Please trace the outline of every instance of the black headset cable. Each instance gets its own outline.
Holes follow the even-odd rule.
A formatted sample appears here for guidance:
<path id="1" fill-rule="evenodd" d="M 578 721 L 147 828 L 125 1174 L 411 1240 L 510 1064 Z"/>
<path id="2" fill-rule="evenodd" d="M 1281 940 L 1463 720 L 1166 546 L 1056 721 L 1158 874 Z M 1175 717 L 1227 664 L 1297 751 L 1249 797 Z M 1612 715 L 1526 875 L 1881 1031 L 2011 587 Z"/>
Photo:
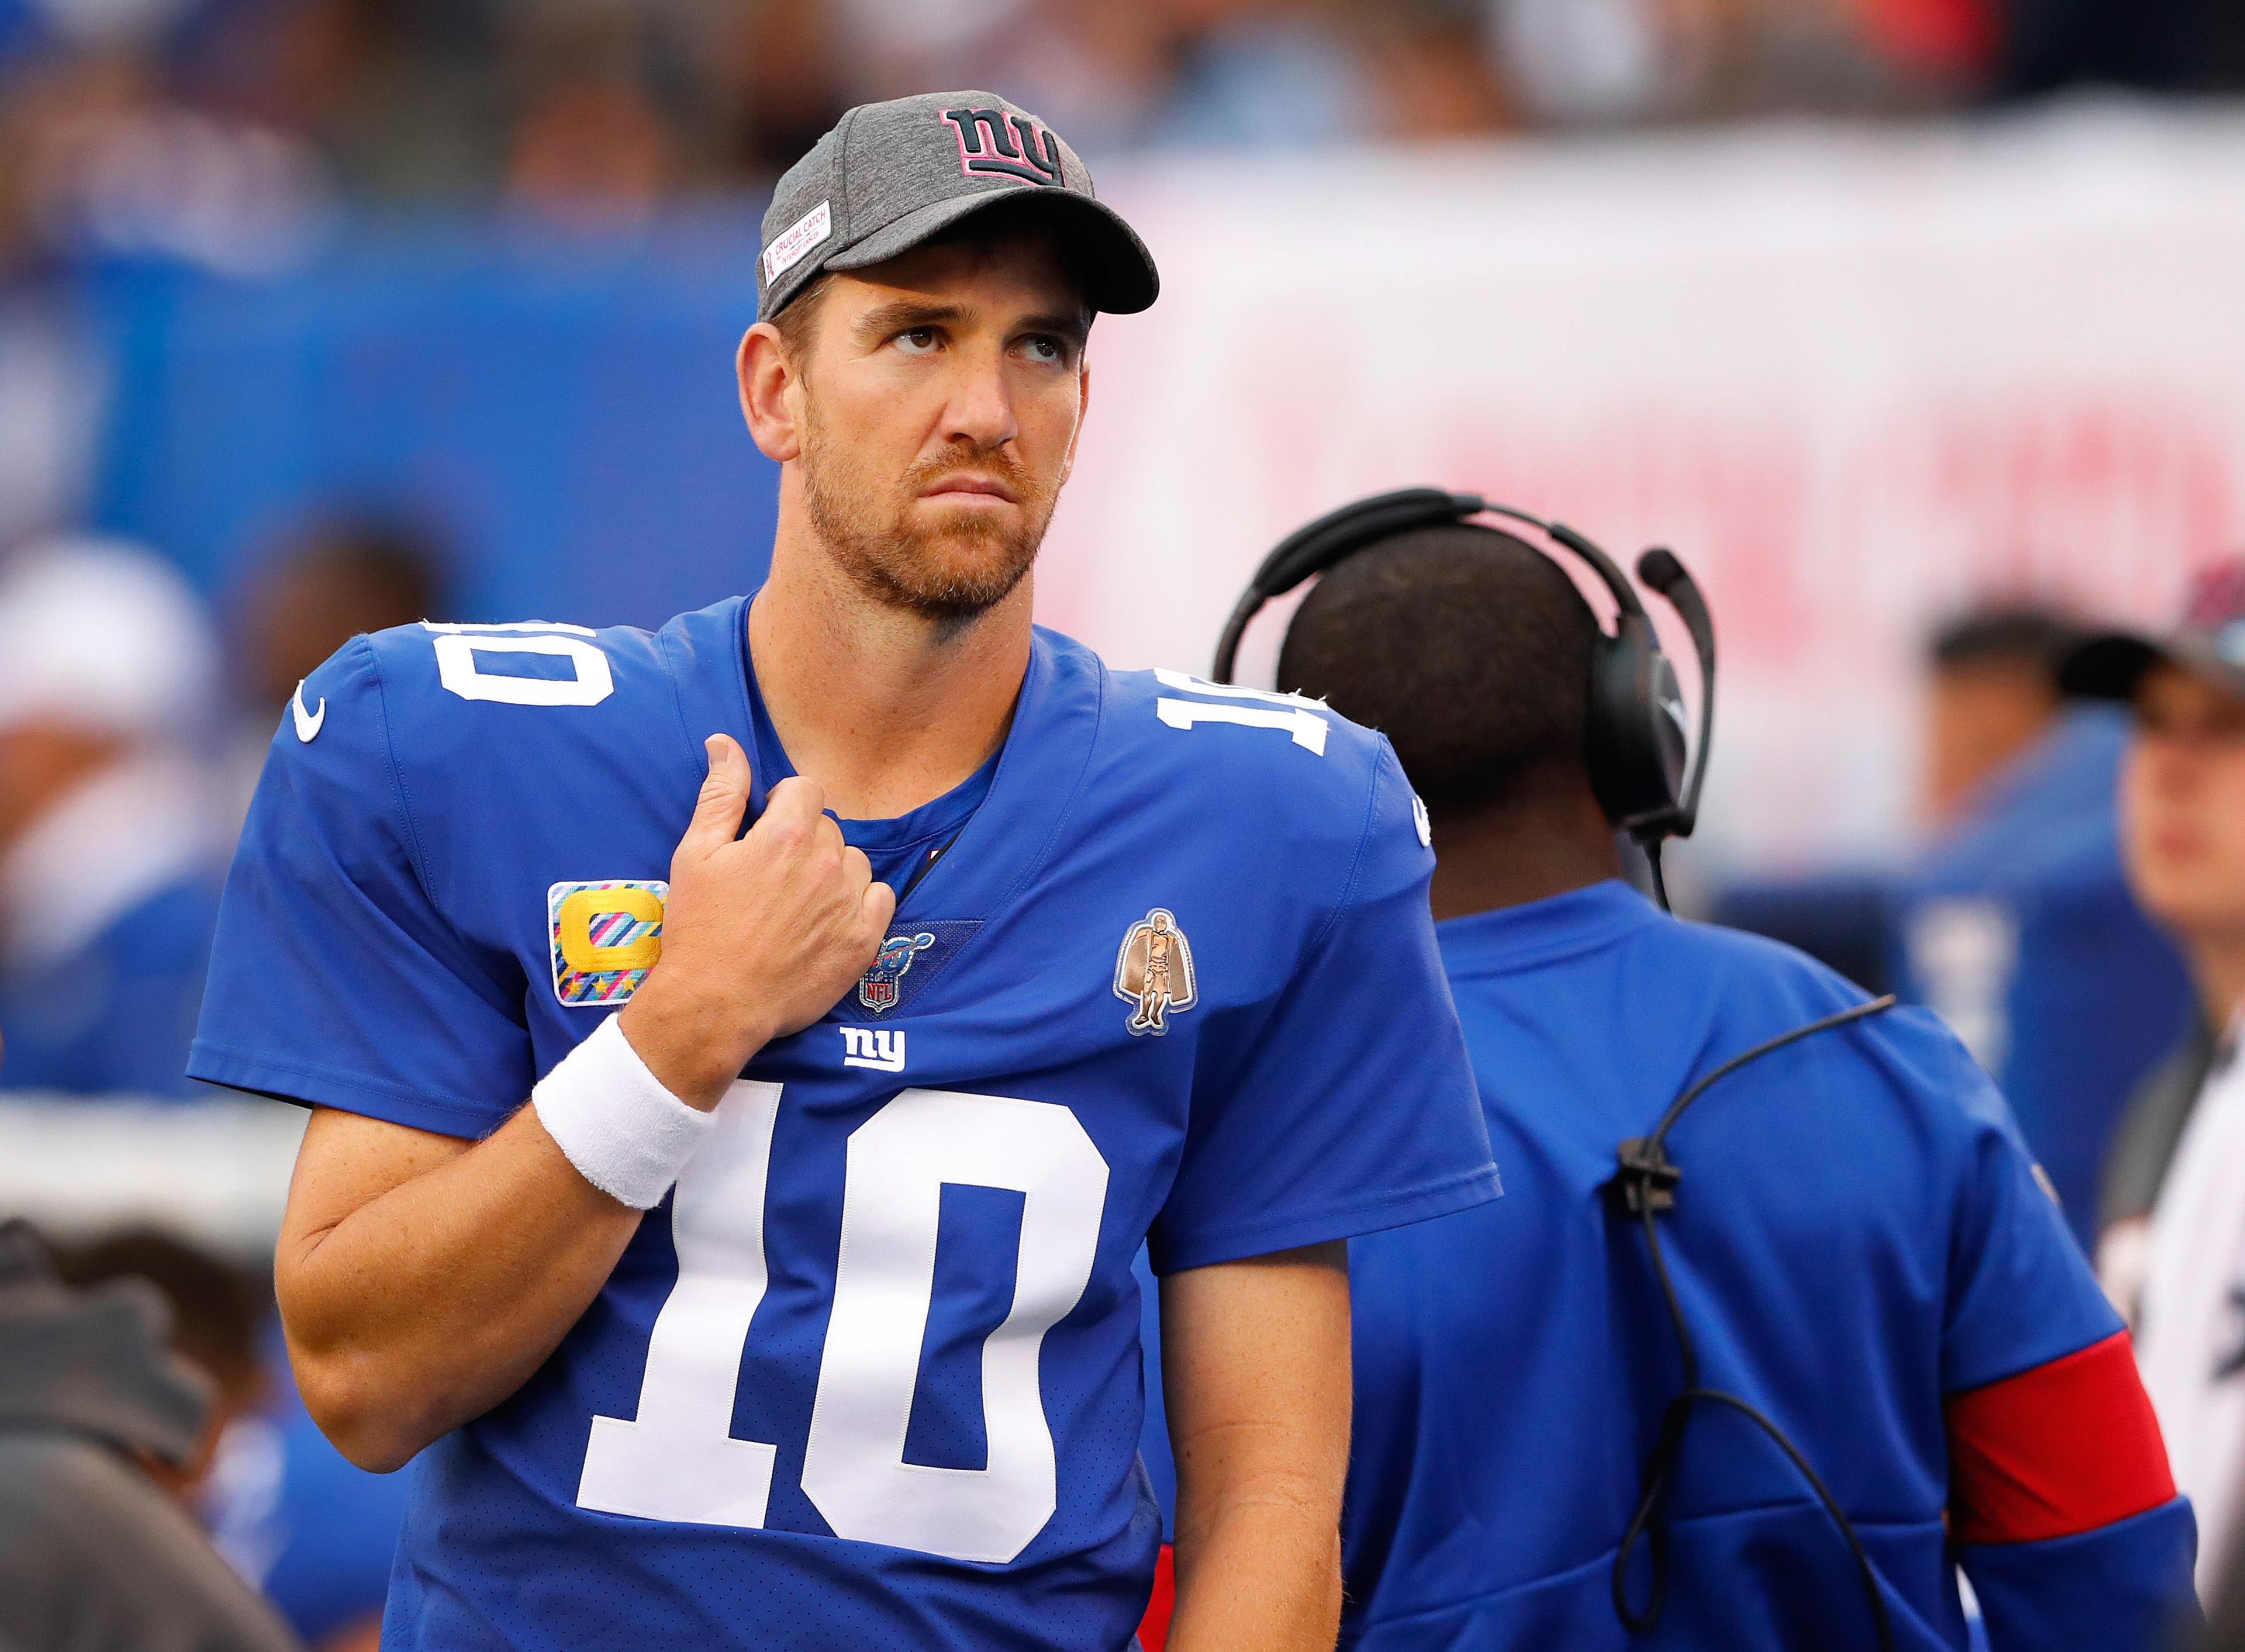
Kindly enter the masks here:
<path id="1" fill-rule="evenodd" d="M 1680 1170 L 1665 1154 L 1665 1138 L 1690 1107 L 1713 1085 L 1755 1061 L 1801 1040 L 1861 1021 L 1895 1007 L 1897 999 L 1888 994 L 1792 1029 L 1726 1062 L 1687 1088 L 1671 1104 L 1650 1136 L 1621 1143 L 1616 1186 L 1629 1212 L 1641 1219 L 1651 1261 L 1679 1350 L 1684 1388 L 1668 1405 L 1642 1479 L 1640 1500 L 1621 1539 L 1611 1575 L 1611 1598 L 1618 1615 L 1631 1633 L 1648 1634 L 1658 1623 L 1665 1599 L 1667 1552 L 1664 1532 L 1652 1524 L 1674 1475 L 1692 1410 L 1699 1404 L 1720 1405 L 1744 1415 L 1779 1446 L 1811 1489 L 1850 1549 L 1871 1614 L 1881 1652 L 1896 1652 L 1892 1623 L 1878 1577 L 1854 1526 L 1802 1453 L 1768 1416 L 1736 1394 L 1700 1386 L 1697 1348 L 1665 1258 L 1657 1218 L 1661 1211 L 1673 1209 Z M 1652 1577 L 1650 1598 L 1641 1613 L 1628 1600 L 1626 1569 L 1638 1541 L 1650 1532 Z"/>

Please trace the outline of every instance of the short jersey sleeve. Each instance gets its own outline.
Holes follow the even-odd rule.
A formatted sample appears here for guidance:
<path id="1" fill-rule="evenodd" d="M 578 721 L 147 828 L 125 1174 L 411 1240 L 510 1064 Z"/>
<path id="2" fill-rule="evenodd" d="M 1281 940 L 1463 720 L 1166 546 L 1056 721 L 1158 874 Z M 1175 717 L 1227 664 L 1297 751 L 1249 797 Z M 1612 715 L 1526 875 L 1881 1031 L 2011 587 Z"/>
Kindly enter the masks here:
<path id="1" fill-rule="evenodd" d="M 195 1078 L 461 1137 L 486 1134 L 526 1097 L 534 1076 L 519 983 L 507 979 L 507 961 L 467 944 L 431 901 L 394 758 L 377 655 L 363 636 L 340 651 L 298 690 L 300 710 L 284 717 L 267 761 L 224 890 L 204 1004 L 187 1070 Z"/>
<path id="2" fill-rule="evenodd" d="M 1979 1387 L 2078 1351 L 2120 1330 L 2121 1322 L 2101 1292 L 2048 1185 L 2036 1168 L 2004 1099 L 1955 1038 L 1923 1012 L 1896 1012 L 1896 1042 L 1935 1093 L 1956 1096 L 1966 1115 L 1958 1149 L 1941 1386 L 1947 1394 Z"/>
<path id="3" fill-rule="evenodd" d="M 1170 1195 L 1149 1236 L 1150 1261 L 1161 1274 L 1291 1249 L 1417 1222 L 1486 1202 L 1500 1192 L 1481 1104 L 1434 938 L 1427 889 L 1433 865 L 1410 791 L 1385 740 L 1380 740 L 1365 826 L 1338 900 L 1315 930 L 1274 1005 L 1241 1048 L 1224 1052 L 1196 1084 L 1187 1140 Z"/>

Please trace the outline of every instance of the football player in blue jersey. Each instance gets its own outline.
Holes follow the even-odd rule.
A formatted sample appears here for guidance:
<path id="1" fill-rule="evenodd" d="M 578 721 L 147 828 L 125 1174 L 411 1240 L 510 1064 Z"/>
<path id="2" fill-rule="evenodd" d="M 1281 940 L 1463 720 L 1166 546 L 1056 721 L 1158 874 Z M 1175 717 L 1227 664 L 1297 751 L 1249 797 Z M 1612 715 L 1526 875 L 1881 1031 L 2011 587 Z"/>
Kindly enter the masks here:
<path id="1" fill-rule="evenodd" d="M 1761 939 L 1675 920 L 1622 882 L 1615 823 L 1687 828 L 1694 789 L 1639 765 L 1683 720 L 1640 609 L 1608 638 L 1555 558 L 1433 497 L 1404 531 L 1393 500 L 1355 517 L 1355 539 L 1304 531 L 1295 566 L 1338 555 L 1288 629 L 1278 680 L 1388 734 L 1432 816 L 1439 939 L 1508 1186 L 1501 1202 L 1352 1243 L 1357 1423 L 1345 1520 L 1347 1646 L 1391 1651 L 1964 1648 L 1958 1566 L 1975 1587 L 1994 1649 L 2147 1648 L 2189 1601 L 2193 1516 L 2176 1494 L 2126 1339 L 2037 1177 L 2004 1105 L 1956 1039 L 1926 1012 L 1879 1006 L 1804 956 Z M 1673 596 L 1679 570 L 1653 552 L 1645 577 Z M 1726 1063 L 1821 1024 L 1721 1076 Z"/>
<path id="2" fill-rule="evenodd" d="M 1147 1244 L 1158 1273 L 1179 1480 L 1177 1644 L 1208 1649 L 1330 1647 L 1348 1407 L 1346 1237 L 1486 1202 L 1499 1188 L 1426 906 L 1432 858 L 1392 750 L 1311 701 L 1224 689 L 1173 672 L 1122 673 L 1030 621 L 1030 566 L 1082 425 L 1091 312 L 1143 309 L 1156 291 L 1150 258 L 1048 127 L 985 92 L 856 108 L 783 179 L 765 223 L 759 311 L 737 362 L 749 430 L 783 473 L 769 583 L 656 631 L 426 624 L 356 640 L 304 682 L 277 734 L 227 888 L 193 1073 L 311 1106 L 275 1269 L 290 1353 L 309 1411 L 356 1461 L 414 1473 L 383 1630 L 390 1649 L 658 1647 L 1112 1649 L 1127 1645 L 1153 1578 L 1158 1530 L 1136 1451 L 1143 1404 L 1134 1254 Z"/>

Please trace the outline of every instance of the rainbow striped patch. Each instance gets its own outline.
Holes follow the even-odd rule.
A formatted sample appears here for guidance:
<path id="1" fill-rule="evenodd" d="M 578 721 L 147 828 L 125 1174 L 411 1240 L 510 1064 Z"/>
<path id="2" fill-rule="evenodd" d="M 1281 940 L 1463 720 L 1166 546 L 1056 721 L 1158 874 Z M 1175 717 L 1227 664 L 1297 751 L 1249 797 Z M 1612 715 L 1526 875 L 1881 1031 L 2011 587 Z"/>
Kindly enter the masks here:
<path id="1" fill-rule="evenodd" d="M 566 1005 L 617 1006 L 631 999 L 660 956 L 663 905 L 669 887 L 666 880 L 616 880 L 554 883 L 548 890 L 549 938 L 554 987 L 558 1001 Z"/>

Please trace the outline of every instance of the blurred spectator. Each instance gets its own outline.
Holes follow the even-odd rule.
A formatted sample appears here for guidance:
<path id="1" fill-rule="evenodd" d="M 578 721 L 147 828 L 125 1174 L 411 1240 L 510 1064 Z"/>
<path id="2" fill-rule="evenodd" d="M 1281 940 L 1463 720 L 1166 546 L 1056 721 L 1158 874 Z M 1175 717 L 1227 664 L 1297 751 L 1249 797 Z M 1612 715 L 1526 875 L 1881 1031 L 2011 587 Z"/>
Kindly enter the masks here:
<path id="1" fill-rule="evenodd" d="M 210 1398 L 205 1380 L 165 1350 L 162 1300 L 145 1286 L 114 1284 L 91 1292 L 65 1290 L 25 1228 L 0 1226 L 0 1642 L 15 1652 L 275 1652 L 298 1644 L 280 1621 L 233 1572 L 158 1479 L 182 1473 L 200 1452 Z"/>
<path id="2" fill-rule="evenodd" d="M 1177 20 L 1180 44 L 1172 98 L 1147 135 L 1151 143 L 1220 144 L 1245 146 L 1295 146 L 1354 140 L 1378 135 L 1383 124 L 1370 66 L 1325 8 L 1261 0 L 1168 0 L 1168 9 Z"/>
<path id="3" fill-rule="evenodd" d="M 159 1230 L 132 1229 L 58 1251 L 58 1267 L 65 1281 L 79 1287 L 136 1276 L 155 1286 L 173 1306 L 173 1351 L 214 1378 L 219 1396 L 209 1450 L 189 1489 L 220 1550 L 247 1581 L 260 1588 L 315 1652 L 370 1652 L 378 1642 L 380 1618 L 407 1491 L 404 1476 L 372 1476 L 343 1459 L 305 1414 L 287 1372 L 266 1281 L 251 1282 L 220 1261 Z"/>
<path id="4" fill-rule="evenodd" d="M 183 1096 L 198 1093 L 183 1073 L 215 913 L 217 890 L 208 788 L 196 760 L 213 705 L 215 653 L 195 598 L 175 571 L 146 552 L 115 542 L 71 540 L 44 545 L 0 573 L 0 1026 L 7 1042 L 0 1077 L 9 1087 Z"/>
<path id="5" fill-rule="evenodd" d="M 402 519 L 375 514 L 343 513 L 321 520 L 261 567 L 241 596 L 238 643 L 244 691 L 255 701 L 257 720 L 268 734 L 270 719 L 288 701 L 299 683 L 354 635 L 438 616 L 444 606 L 442 551 L 431 537 Z"/>
<path id="6" fill-rule="evenodd" d="M 2117 1309 L 2133 1324 L 2138 1316 L 2152 1214 L 2196 1101 L 2214 1066 L 2235 996 L 2221 996 L 2208 977 L 2194 967 L 2201 990 L 2201 1012 L 2178 1045 L 2138 1083 L 2117 1126 L 2099 1175 L 2095 1260 L 2099 1279 Z M 2182 943 L 2187 958 L 2192 950 L 2187 920 L 2151 906 L 2153 917 Z"/>
<path id="7" fill-rule="evenodd" d="M 1711 71 L 1713 52 L 1713 8 L 1659 3 L 1659 0 L 1491 0 L 1486 10 L 1489 45 L 1531 113 L 1546 119 L 1571 122 L 1622 121 L 1681 112 Z"/>
<path id="8" fill-rule="evenodd" d="M 326 219 L 330 186 L 311 150 L 275 128 L 175 96 L 157 59 L 140 51 L 105 47 L 72 50 L 0 75 L 0 254 L 53 259 L 85 253 L 159 254 L 235 274 L 254 274 L 282 267 L 302 255 Z"/>
<path id="9" fill-rule="evenodd" d="M 227 842 L 237 832 L 283 708 L 302 680 L 353 636 L 438 616 L 447 606 L 443 586 L 444 555 L 435 539 L 402 518 L 371 513 L 338 513 L 316 521 L 258 565 L 236 598 L 230 657 L 245 707 L 232 754 L 225 825 Z"/>
<path id="10" fill-rule="evenodd" d="M 2029 607 L 1997 607 L 1966 614 L 1938 628 L 1929 647 L 1926 694 L 1924 807 L 1928 823 L 1937 830 L 1955 824 L 1973 811 L 1977 794 L 2045 735 L 2061 708 L 2056 670 L 2079 636 L 2072 624 L 2049 611 Z"/>
<path id="11" fill-rule="evenodd" d="M 592 0 L 546 0 L 517 10 L 515 54 L 526 91 L 508 147 L 505 185 L 511 197 L 555 219 L 600 227 L 642 219 L 683 182 L 688 166 L 680 133 L 661 103 L 663 38 L 646 9 Z"/>
<path id="12" fill-rule="evenodd" d="M 159 1290 L 169 1308 L 171 1350 L 211 1380 L 214 1396 L 205 1424 L 206 1446 L 181 1467 L 181 1489 L 193 1493 L 210 1468 L 214 1446 L 234 1420 L 260 1404 L 265 1383 L 256 1349 L 261 1308 L 252 1285 L 227 1264 L 158 1229 L 127 1229 L 82 1244 L 51 1243 L 51 1260 L 62 1283 L 84 1290 L 120 1279 L 140 1279 Z"/>
<path id="13" fill-rule="evenodd" d="M 1909 109 L 1977 93 L 1991 71 L 2001 30 L 1991 0 L 1487 0 L 1489 44 L 1526 108 L 1547 121 L 1566 124 L 1630 122 L 1777 112 Z"/>
<path id="14" fill-rule="evenodd" d="M 722 25 L 711 29 L 702 48 L 702 59 L 721 67 L 716 84 L 717 165 L 723 173 L 754 180 L 774 179 L 834 124 L 851 100 L 839 89 L 844 58 L 836 43 L 837 8 L 820 0 L 767 0 L 763 4 L 720 11 L 708 8 L 695 14 Z"/>
<path id="15" fill-rule="evenodd" d="M 2245 563 L 2214 568 L 2196 584 L 2180 628 L 2160 640 L 2113 633 L 2088 643 L 2067 665 L 2065 680 L 2075 691 L 2130 701 L 2135 730 L 2123 778 L 2128 875 L 2145 904 L 2183 943 L 2210 1019 L 2231 1028 L 2190 1114 L 2159 1191 L 2143 1259 L 2138 1354 L 2181 1489 L 2191 1497 L 2201 1521 L 2198 1576 L 2201 1597 L 2212 1600 L 2228 1558 L 2245 1483 L 2245 1066 L 2235 1060 L 2235 1015 L 2245 995 Z"/>
<path id="16" fill-rule="evenodd" d="M 0 222 L 0 546 L 16 544 L 70 519 L 80 508 L 89 484 L 104 387 L 101 364 L 78 309 L 63 292 L 29 283 L 10 283 L 4 274 L 7 227 Z"/>
<path id="17" fill-rule="evenodd" d="M 2053 647 L 2067 633 L 2063 620 L 2010 607 L 1971 617 L 1943 629 L 1932 642 L 1929 790 L 1940 829 L 1899 884 L 1894 906 L 1897 978 L 1906 994 L 1939 1012 L 2002 1087 L 2086 1249 L 2093 1244 L 2098 1174 L 2118 1119 L 2133 1087 L 2186 1034 L 2196 1001 L 2180 958 L 2136 904 L 2121 872 L 2115 795 L 2126 719 L 2108 706 L 2059 708 Z"/>
<path id="18" fill-rule="evenodd" d="M 2199 991 L 2201 1015 L 2182 1043 L 2149 1075 L 2132 1099 L 2105 1168 L 2100 1196 L 2098 1263 L 2109 1295 L 2132 1318 L 2139 1304 L 2152 1214 L 2193 1110 L 2216 1060 L 2218 1042 L 2245 999 L 2245 839 L 2229 845 L 2230 829 L 2245 825 L 2245 815 L 2228 814 L 2203 793 L 2221 774 L 2217 747 L 2194 748 L 2197 761 L 2159 760 L 2166 745 L 2144 746 L 2130 768 L 2124 835 L 2132 883 L 2142 904 L 2181 944 Z M 2109 691 L 2126 682 L 2135 653 L 2125 640 L 2099 639 L 2085 648 L 2068 671 L 2087 692 Z M 2219 611 L 2223 584 L 2240 577 L 2235 568 L 2217 568 L 2201 578 L 2197 604 Z"/>

